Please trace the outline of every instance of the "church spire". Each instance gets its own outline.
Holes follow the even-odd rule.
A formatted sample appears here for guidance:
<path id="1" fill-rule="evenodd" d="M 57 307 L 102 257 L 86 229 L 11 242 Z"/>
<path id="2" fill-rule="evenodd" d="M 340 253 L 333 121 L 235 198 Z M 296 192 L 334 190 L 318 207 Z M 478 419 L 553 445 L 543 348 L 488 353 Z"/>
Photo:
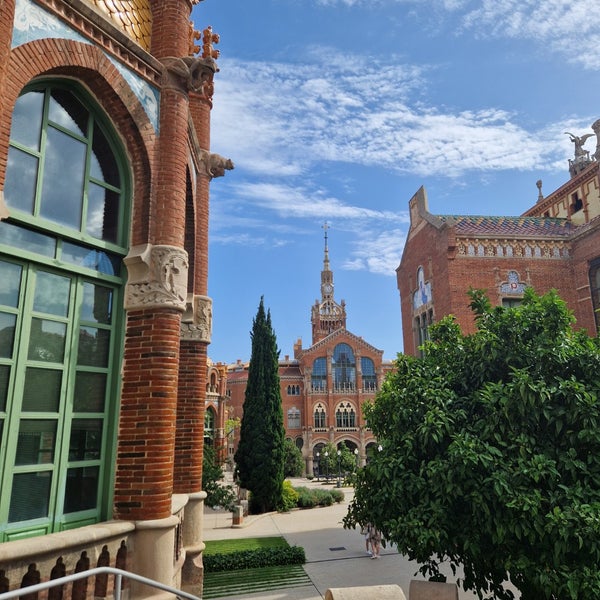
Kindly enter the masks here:
<path id="1" fill-rule="evenodd" d="M 337 329 L 345 329 L 346 325 L 346 318 L 345 303 L 343 300 L 340 305 L 334 301 L 334 292 L 333 273 L 330 268 L 328 245 L 328 232 L 329 226 L 326 221 L 322 227 L 324 230 L 324 252 L 323 269 L 321 272 L 321 299 L 319 303 L 318 299 L 313 306 L 311 318 L 313 337 L 313 345 Z"/>
<path id="2" fill-rule="evenodd" d="M 324 265 L 323 270 L 329 270 L 329 263 L 328 242 L 328 236 L 327 232 L 329 228 L 329 226 L 327 222 L 326 221 L 322 227 L 324 230 Z"/>

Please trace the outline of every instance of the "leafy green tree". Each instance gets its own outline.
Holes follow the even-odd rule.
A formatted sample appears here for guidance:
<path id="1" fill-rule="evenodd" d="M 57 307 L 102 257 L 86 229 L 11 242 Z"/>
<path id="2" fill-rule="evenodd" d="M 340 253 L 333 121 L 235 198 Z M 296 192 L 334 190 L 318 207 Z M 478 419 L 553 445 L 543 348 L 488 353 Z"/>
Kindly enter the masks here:
<path id="1" fill-rule="evenodd" d="M 289 439 L 285 439 L 284 446 L 284 452 L 285 456 L 284 463 L 284 477 L 297 477 L 301 476 L 304 469 L 304 461 L 301 450 L 297 447 L 293 441 Z"/>
<path id="2" fill-rule="evenodd" d="M 203 451 L 202 489 L 208 494 L 204 504 L 212 508 L 221 507 L 232 510 L 236 500 L 236 496 L 231 485 L 223 485 L 221 482 L 224 476 L 221 466 L 217 464 L 215 452 L 213 447 L 205 445 Z"/>
<path id="3" fill-rule="evenodd" d="M 338 447 L 330 443 L 328 443 L 321 447 L 319 461 L 321 475 L 329 474 L 329 477 L 337 479 L 339 472 L 343 477 L 345 473 L 350 473 L 356 470 L 357 463 L 356 458 L 352 451 L 342 442 Z"/>
<path id="4" fill-rule="evenodd" d="M 564 302 L 552 291 L 540 297 L 528 289 L 520 306 L 512 308 L 492 307 L 482 291 L 470 291 L 471 303 L 478 329 L 476 333 L 464 337 L 451 316 L 431 328 L 431 341 L 424 346 L 424 359 L 398 355 L 395 373 L 388 377 L 374 404 L 366 409 L 367 418 L 382 448 L 358 474 L 355 498 L 345 519 L 346 527 L 371 520 L 400 551 L 422 564 L 421 573 L 439 579 L 439 565 L 445 561 L 464 568 L 463 587 L 477 591 L 479 597 L 512 598 L 513 594 L 502 585 L 508 578 L 520 590 L 522 600 L 559 599 L 597 600 L 600 596 L 600 349 L 599 340 L 571 328 L 574 321 Z"/>
<path id="5" fill-rule="evenodd" d="M 272 328 L 270 312 L 265 313 L 263 296 L 260 302 L 251 333 L 252 347 L 240 432 L 240 440 L 235 454 L 236 472 L 240 485 L 250 491 L 249 508 L 253 513 L 261 513 L 277 509 L 282 503 L 282 489 L 284 478 L 284 442 L 285 436 L 278 370 L 278 362 L 279 354 L 276 343 L 276 337 Z"/>

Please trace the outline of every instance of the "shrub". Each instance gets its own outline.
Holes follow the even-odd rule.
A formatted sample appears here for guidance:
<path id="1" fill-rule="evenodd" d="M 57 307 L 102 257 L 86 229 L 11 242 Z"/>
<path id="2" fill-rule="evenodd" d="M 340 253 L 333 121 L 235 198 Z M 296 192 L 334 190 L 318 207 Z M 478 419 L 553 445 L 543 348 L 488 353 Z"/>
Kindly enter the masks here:
<path id="1" fill-rule="evenodd" d="M 306 560 L 305 552 L 303 548 L 298 546 L 294 546 L 286 548 L 264 548 L 253 550 L 245 550 L 228 553 L 203 555 L 203 561 L 205 572 L 213 572 L 237 570 L 272 566 L 304 564 Z"/>
<path id="2" fill-rule="evenodd" d="M 292 486 L 291 482 L 286 479 L 283 483 L 283 488 L 281 504 L 280 510 L 286 512 L 297 506 L 299 497 L 298 493 Z"/>
<path id="3" fill-rule="evenodd" d="M 312 508 L 316 506 L 331 506 L 334 502 L 338 503 L 344 500 L 344 494 L 341 490 L 335 489 L 328 490 L 322 489 L 311 489 L 304 487 L 295 488 L 298 495 L 297 506 L 301 508 Z"/>

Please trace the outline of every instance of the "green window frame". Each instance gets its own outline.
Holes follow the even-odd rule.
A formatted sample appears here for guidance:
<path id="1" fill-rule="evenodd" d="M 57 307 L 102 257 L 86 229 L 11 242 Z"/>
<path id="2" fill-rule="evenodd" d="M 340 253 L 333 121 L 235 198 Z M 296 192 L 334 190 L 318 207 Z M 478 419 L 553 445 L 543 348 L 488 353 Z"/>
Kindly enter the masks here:
<path id="1" fill-rule="evenodd" d="M 130 190 L 127 159 L 108 120 L 82 88 L 72 82 L 48 81 L 26 87 L 14 108 L 4 197 L 10 213 L 8 220 L 0 221 L 0 277 L 8 281 L 0 294 L 0 542 L 69 529 L 111 518 L 114 453 L 117 426 L 120 360 L 124 329 L 122 305 L 123 286 L 122 261 L 127 251 Z"/>

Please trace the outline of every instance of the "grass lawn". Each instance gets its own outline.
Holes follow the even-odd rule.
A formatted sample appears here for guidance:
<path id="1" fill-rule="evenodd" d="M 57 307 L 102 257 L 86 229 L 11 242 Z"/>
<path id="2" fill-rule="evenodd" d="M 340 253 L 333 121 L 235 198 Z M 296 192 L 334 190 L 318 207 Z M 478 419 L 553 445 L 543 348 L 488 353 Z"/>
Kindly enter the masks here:
<path id="1" fill-rule="evenodd" d="M 203 600 L 210 600 L 216 598 L 226 598 L 238 595 L 291 587 L 299 587 L 312 585 L 311 581 L 301 565 L 286 565 L 210 573 L 205 573 L 204 578 Z M 290 547 L 284 537 L 258 537 L 256 538 L 233 539 L 206 541 L 206 547 L 203 554 L 222 554 L 245 550 L 252 550 L 266 548 Z"/>
<path id="2" fill-rule="evenodd" d="M 206 547 L 204 551 L 204 555 L 217 554 L 222 554 L 245 550 L 254 550 L 262 548 L 272 548 L 289 547 L 289 545 L 283 537 L 259 537 L 255 538 L 233 539 L 206 541 Z"/>

